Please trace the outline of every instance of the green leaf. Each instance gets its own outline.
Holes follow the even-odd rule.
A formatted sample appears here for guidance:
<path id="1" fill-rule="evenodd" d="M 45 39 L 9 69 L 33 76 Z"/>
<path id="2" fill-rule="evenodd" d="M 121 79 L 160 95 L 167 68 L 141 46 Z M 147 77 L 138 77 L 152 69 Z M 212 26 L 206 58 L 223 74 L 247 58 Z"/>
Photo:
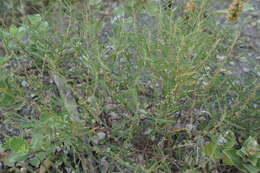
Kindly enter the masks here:
<path id="1" fill-rule="evenodd" d="M 34 15 L 32 15 L 28 16 L 28 18 L 32 26 L 37 26 L 41 21 L 42 20 L 40 15 L 38 14 Z"/>
<path id="2" fill-rule="evenodd" d="M 244 170 L 244 168 L 242 164 L 243 162 L 241 158 L 236 154 L 236 150 L 232 149 L 226 149 L 224 150 L 223 151 L 224 155 L 223 162 L 224 160 L 224 164 L 228 165 L 232 165 L 242 170 Z"/>
<path id="3" fill-rule="evenodd" d="M 5 159 L 5 164 L 9 166 L 13 166 L 16 162 L 19 162 L 24 160 L 27 159 L 27 154 L 23 153 L 12 153 L 7 157 L 9 158 Z"/>
<path id="4" fill-rule="evenodd" d="M 160 13 L 160 8 L 158 6 L 155 2 L 148 2 L 150 3 L 146 3 L 148 4 L 146 5 L 148 14 L 152 16 L 157 15 L 158 15 L 159 11 Z"/>
<path id="5" fill-rule="evenodd" d="M 30 160 L 30 164 L 35 167 L 37 167 L 41 164 L 41 160 L 37 157 L 34 157 L 34 158 Z"/>
<path id="6" fill-rule="evenodd" d="M 0 56 L 0 65 L 4 65 L 7 61 L 8 63 L 8 59 L 6 57 L 2 56 Z"/>
<path id="7" fill-rule="evenodd" d="M 18 31 L 17 27 L 13 25 L 9 28 L 9 34 L 12 36 L 16 36 L 16 35 Z"/>
<path id="8" fill-rule="evenodd" d="M 13 109 L 17 110 L 21 108 L 22 105 L 23 107 L 23 99 L 20 94 L 19 90 L 16 88 L 15 87 L 16 85 L 14 81 L 5 71 L 1 70 L 0 71 L 0 72 L 2 75 L 0 79 L 0 109 Z"/>
<path id="9" fill-rule="evenodd" d="M 245 152 L 241 151 L 241 149 L 236 152 L 237 154 L 240 158 L 244 158 L 248 156 L 247 155 Z"/>
<path id="10" fill-rule="evenodd" d="M 138 100 L 137 92 L 135 88 L 131 88 L 128 90 L 128 94 L 130 97 L 130 99 L 127 103 L 129 109 L 134 112 L 134 110 L 135 112 L 137 108 L 139 103 Z"/>
<path id="11" fill-rule="evenodd" d="M 30 160 L 30 162 L 33 166 L 38 167 L 45 158 L 46 160 L 46 156 L 47 157 L 49 153 L 47 152 L 40 152 L 39 154 L 38 152 L 32 160 Z"/>
<path id="12" fill-rule="evenodd" d="M 46 21 L 45 21 L 41 22 L 41 23 L 38 30 L 39 30 L 39 32 L 43 33 L 48 32 L 49 26 L 48 22 Z"/>
<path id="13" fill-rule="evenodd" d="M 211 158 L 214 157 L 215 154 L 218 148 L 218 147 L 217 143 L 215 143 L 211 142 L 211 143 L 206 144 L 203 148 L 204 151 L 207 156 Z"/>
<path id="14" fill-rule="evenodd" d="M 240 149 L 244 152 L 246 152 L 246 154 L 251 155 L 252 155 L 256 154 L 259 150 L 260 149 L 258 144 L 256 140 L 252 137 L 250 136 L 244 143 L 242 149 Z"/>
<path id="15" fill-rule="evenodd" d="M 249 3 L 245 3 L 243 9 L 243 11 L 249 11 L 254 10 L 254 9 L 253 5 Z"/>
<path id="16" fill-rule="evenodd" d="M 13 151 L 17 153 L 24 153 L 28 152 L 29 146 L 28 142 L 25 140 L 21 138 L 15 137 L 13 138 L 9 138 L 6 143 L 6 146 Z"/>
<path id="17" fill-rule="evenodd" d="M 226 131 L 224 135 L 225 141 L 223 144 L 223 148 L 227 149 L 231 149 L 235 144 L 237 144 L 235 136 L 233 132 L 231 131 L 227 131 L 227 133 Z"/>
<path id="18" fill-rule="evenodd" d="M 46 147 L 44 147 L 47 143 L 48 145 L 48 141 L 44 135 L 40 133 L 36 134 L 34 134 L 31 141 L 32 143 L 31 149 L 34 150 L 38 150 L 44 148 Z"/>
<path id="19" fill-rule="evenodd" d="M 113 12 L 114 16 L 119 17 L 123 17 L 125 14 L 125 10 L 123 6 L 119 6 L 115 8 L 114 7 Z"/>
<path id="20" fill-rule="evenodd" d="M 42 121 L 46 121 L 50 119 L 52 117 L 50 113 L 46 112 L 42 112 L 40 116 L 40 120 Z"/>
<path id="21" fill-rule="evenodd" d="M 259 167 L 254 166 L 250 164 L 246 164 L 244 163 L 243 165 L 248 172 L 251 173 L 259 173 L 260 169 Z"/>
<path id="22" fill-rule="evenodd" d="M 248 159 L 248 160 L 252 165 L 256 166 L 259 159 L 255 156 L 250 156 Z"/>

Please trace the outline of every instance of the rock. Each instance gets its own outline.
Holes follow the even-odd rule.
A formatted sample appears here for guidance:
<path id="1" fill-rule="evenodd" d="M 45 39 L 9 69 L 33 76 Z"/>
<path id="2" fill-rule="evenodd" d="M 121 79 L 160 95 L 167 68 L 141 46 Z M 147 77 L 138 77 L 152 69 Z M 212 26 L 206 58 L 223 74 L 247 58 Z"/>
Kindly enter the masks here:
<path id="1" fill-rule="evenodd" d="M 101 169 L 100 167 L 101 171 L 101 173 L 107 173 L 109 168 L 109 164 L 107 160 L 106 161 L 106 157 L 103 157 L 100 162 Z"/>
<path id="2" fill-rule="evenodd" d="M 225 58 L 225 56 L 217 55 L 216 58 L 221 61 L 223 61 Z"/>
<path id="3" fill-rule="evenodd" d="M 120 119 L 120 117 L 118 113 L 113 112 L 109 113 L 109 114 L 111 118 L 111 120 L 115 120 Z"/>
<path id="4" fill-rule="evenodd" d="M 98 132 L 97 135 L 94 136 L 92 140 L 94 142 L 92 143 L 99 144 L 100 141 L 104 139 L 105 139 L 106 135 L 104 132 Z"/>
<path id="5" fill-rule="evenodd" d="M 117 108 L 119 106 L 115 104 L 108 104 L 104 106 L 103 109 L 106 113 L 107 113 Z"/>
<path id="6" fill-rule="evenodd" d="M 26 81 L 22 81 L 21 84 L 22 87 L 28 87 L 29 86 L 27 82 Z"/>

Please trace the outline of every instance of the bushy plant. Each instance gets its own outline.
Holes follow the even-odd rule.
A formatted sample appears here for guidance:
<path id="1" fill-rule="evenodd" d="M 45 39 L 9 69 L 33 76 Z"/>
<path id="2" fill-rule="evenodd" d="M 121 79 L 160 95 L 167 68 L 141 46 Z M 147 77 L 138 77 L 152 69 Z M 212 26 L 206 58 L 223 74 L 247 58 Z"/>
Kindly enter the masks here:
<path id="1" fill-rule="evenodd" d="M 79 172 L 112 172 L 117 170 L 135 172 L 171 172 L 175 171 L 190 172 L 209 172 L 220 159 L 227 165 L 231 165 L 245 172 L 259 172 L 259 149 L 256 131 L 259 123 L 255 121 L 257 108 L 253 106 L 257 101 L 258 89 L 256 77 L 249 78 L 242 83 L 236 83 L 237 77 L 231 75 L 225 70 L 228 59 L 221 61 L 217 57 L 229 57 L 233 50 L 238 36 L 231 28 L 216 24 L 216 13 L 206 10 L 211 7 L 209 1 L 190 1 L 181 10 L 163 9 L 154 1 L 128 1 L 119 3 L 112 11 L 110 21 L 104 21 L 104 15 L 99 13 L 104 7 L 100 1 L 91 1 L 81 6 L 77 2 L 57 1 L 51 14 L 57 15 L 63 21 L 56 21 L 38 14 L 27 16 L 19 26 L 12 25 L 8 28 L 2 29 L 0 33 L 5 55 L 0 61 L 1 69 L 5 75 L 0 79 L 0 106 L 6 120 L 20 130 L 20 136 L 6 136 L 0 151 L 8 153 L 4 162 L 15 171 L 20 167 L 32 172 L 37 168 L 53 171 L 62 171 L 69 169 Z M 34 109 L 33 115 L 21 114 L 23 107 Z M 20 68 L 20 61 L 25 61 L 24 67 Z M 13 65 L 17 60 L 18 66 Z M 180 15 L 177 11 L 182 11 Z"/>

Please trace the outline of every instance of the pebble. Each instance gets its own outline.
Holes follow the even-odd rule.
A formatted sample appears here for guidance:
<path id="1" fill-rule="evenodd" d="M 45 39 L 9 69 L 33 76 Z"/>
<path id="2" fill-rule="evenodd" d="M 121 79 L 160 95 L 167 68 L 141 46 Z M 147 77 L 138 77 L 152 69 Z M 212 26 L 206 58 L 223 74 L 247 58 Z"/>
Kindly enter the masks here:
<path id="1" fill-rule="evenodd" d="M 242 62 L 247 62 L 247 58 L 245 57 L 241 57 L 238 59 Z"/>
<path id="2" fill-rule="evenodd" d="M 225 74 L 228 75 L 232 75 L 233 74 L 232 71 L 226 71 Z"/>
<path id="3" fill-rule="evenodd" d="M 233 61 L 229 62 L 230 65 L 235 66 L 237 64 Z"/>
<path id="4" fill-rule="evenodd" d="M 246 72 L 250 72 L 250 69 L 245 67 L 243 67 L 243 71 Z"/>
<path id="5" fill-rule="evenodd" d="M 251 25 L 255 27 L 256 25 L 257 27 L 257 22 L 252 22 L 252 24 Z"/>
<path id="6" fill-rule="evenodd" d="M 99 144 L 100 141 L 104 139 L 105 139 L 106 135 L 104 132 L 98 132 L 97 135 L 94 136 L 92 140 L 95 144 Z"/>
<path id="7" fill-rule="evenodd" d="M 202 85 L 205 87 L 209 85 L 209 83 L 205 81 L 202 81 Z"/>
<path id="8" fill-rule="evenodd" d="M 107 157 L 103 157 L 100 162 L 101 169 L 100 167 L 101 171 L 101 173 L 105 173 L 108 172 L 109 166 L 109 164 L 106 158 Z"/>
<path id="9" fill-rule="evenodd" d="M 72 169 L 70 168 L 65 167 L 66 172 L 68 173 L 72 173 Z"/>
<path id="10" fill-rule="evenodd" d="M 28 83 L 26 81 L 22 81 L 21 83 L 22 87 L 28 87 Z"/>
<path id="11" fill-rule="evenodd" d="M 216 58 L 221 61 L 223 61 L 225 58 L 225 56 L 217 55 Z"/>
<path id="12" fill-rule="evenodd" d="M 108 112 L 118 107 L 117 106 L 116 104 L 108 104 L 103 107 L 105 108 L 103 108 L 105 112 Z"/>
<path id="13" fill-rule="evenodd" d="M 232 71 L 230 71 L 226 69 L 222 69 L 224 68 L 220 69 L 220 72 L 225 74 L 228 75 L 232 75 L 233 74 Z"/>
<path id="14" fill-rule="evenodd" d="M 194 127 L 194 125 L 192 124 L 188 124 L 184 127 L 189 131 L 191 131 Z"/>
<path id="15" fill-rule="evenodd" d="M 148 128 L 147 130 L 143 132 L 143 135 L 149 135 L 153 130 L 154 129 Z"/>
<path id="16" fill-rule="evenodd" d="M 92 103 L 96 101 L 96 100 L 95 96 L 92 96 L 88 97 L 87 101 L 88 103 Z"/>
<path id="17" fill-rule="evenodd" d="M 120 119 L 120 115 L 119 117 L 118 113 L 112 112 L 108 114 L 110 115 L 112 120 Z"/>

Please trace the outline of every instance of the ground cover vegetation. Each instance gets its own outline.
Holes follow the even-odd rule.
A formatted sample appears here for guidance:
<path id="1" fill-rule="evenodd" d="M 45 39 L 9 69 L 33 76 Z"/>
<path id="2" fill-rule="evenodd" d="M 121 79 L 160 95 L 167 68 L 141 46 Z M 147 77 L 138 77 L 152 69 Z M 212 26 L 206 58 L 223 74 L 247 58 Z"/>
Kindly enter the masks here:
<path id="1" fill-rule="evenodd" d="M 233 74 L 228 64 L 235 59 L 239 47 L 248 45 L 246 41 L 240 40 L 240 33 L 235 30 L 234 24 L 239 21 L 241 13 L 252 8 L 246 1 L 238 0 L 229 1 L 229 9 L 213 9 L 215 0 L 158 1 L 132 0 L 128 1 L 76 0 L 42 0 L 38 1 L 28 0 L 0 1 L 0 44 L 0 128 L 0 172 L 27 172 L 108 173 L 112 172 L 135 173 L 183 172 L 187 173 L 234 172 L 256 173 L 260 171 L 259 134 L 259 83 L 257 69 L 243 77 Z M 225 18 L 227 25 L 217 23 L 221 16 Z"/>

